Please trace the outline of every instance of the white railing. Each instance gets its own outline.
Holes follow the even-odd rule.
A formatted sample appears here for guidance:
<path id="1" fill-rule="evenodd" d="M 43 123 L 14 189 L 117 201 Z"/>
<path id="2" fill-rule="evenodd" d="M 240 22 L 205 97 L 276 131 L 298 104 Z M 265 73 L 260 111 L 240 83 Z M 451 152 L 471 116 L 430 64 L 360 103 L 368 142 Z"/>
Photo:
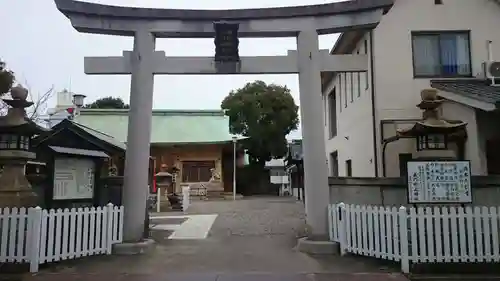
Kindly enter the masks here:
<path id="1" fill-rule="evenodd" d="M 457 207 L 453 206 L 439 207 L 399 207 L 365 206 L 341 204 L 329 206 L 330 240 L 340 242 L 341 254 L 350 253 L 374 257 L 401 262 L 402 271 L 408 274 L 410 263 L 442 262 L 496 262 L 500 261 L 499 231 L 500 207 Z"/>
<path id="2" fill-rule="evenodd" d="M 40 264 L 98 254 L 111 254 L 111 246 L 122 241 L 123 217 L 123 207 L 118 207 L 110 204 L 105 207 L 89 208 L 46 210 L 39 208 L 6 208 L 0 209 L 0 262 L 25 262 L 30 263 L 30 272 L 37 272 Z"/>

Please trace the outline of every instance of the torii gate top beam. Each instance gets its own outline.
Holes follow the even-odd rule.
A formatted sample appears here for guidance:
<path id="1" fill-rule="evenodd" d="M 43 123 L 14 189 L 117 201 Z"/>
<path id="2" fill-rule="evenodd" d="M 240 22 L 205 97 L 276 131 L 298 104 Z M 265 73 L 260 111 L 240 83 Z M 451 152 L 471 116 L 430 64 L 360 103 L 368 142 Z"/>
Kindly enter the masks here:
<path id="1" fill-rule="evenodd" d="M 354 29 L 376 27 L 382 15 L 392 7 L 394 0 L 361 0 L 315 5 L 274 8 L 221 10 L 194 10 L 123 7 L 97 4 L 72 0 L 54 0 L 58 9 L 71 20 L 73 26 L 80 32 L 113 35 L 133 36 L 135 30 L 146 29 L 154 33 L 157 38 L 214 38 L 213 22 L 220 20 L 239 23 L 239 37 L 283 37 L 296 36 L 297 33 L 305 28 L 313 28 L 320 34 L 336 33 Z"/>

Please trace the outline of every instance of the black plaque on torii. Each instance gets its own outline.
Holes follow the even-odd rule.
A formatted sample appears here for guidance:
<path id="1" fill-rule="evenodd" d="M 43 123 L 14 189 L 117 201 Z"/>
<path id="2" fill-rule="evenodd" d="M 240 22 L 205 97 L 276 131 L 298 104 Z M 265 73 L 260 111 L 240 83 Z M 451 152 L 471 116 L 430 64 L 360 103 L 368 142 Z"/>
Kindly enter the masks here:
<path id="1" fill-rule="evenodd" d="M 217 73 L 225 73 L 229 74 L 234 73 L 238 73 L 240 69 L 239 42 L 238 34 L 239 24 L 231 22 L 217 21 L 219 22 L 214 22 L 215 40 L 214 38 L 215 50 L 215 55 L 214 60 Z"/>

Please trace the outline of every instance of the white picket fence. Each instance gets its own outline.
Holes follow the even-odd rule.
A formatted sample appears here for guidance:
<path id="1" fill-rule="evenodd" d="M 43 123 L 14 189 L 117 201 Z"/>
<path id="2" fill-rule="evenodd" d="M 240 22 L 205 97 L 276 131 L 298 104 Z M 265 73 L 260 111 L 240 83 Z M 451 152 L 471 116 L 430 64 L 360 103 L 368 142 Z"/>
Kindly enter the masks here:
<path id="1" fill-rule="evenodd" d="M 329 206 L 330 240 L 339 242 L 342 254 L 350 253 L 374 257 L 401 262 L 402 272 L 409 273 L 410 263 L 427 263 L 438 262 L 442 263 L 461 262 L 500 262 L 499 230 L 500 222 L 500 207 L 457 207 L 453 206 L 429 207 L 403 207 L 361 206 L 340 203 Z"/>
<path id="2" fill-rule="evenodd" d="M 45 210 L 38 207 L 34 208 L 6 208 L 0 209 L 0 262 L 30 263 L 30 272 L 37 272 L 40 264 L 100 254 L 111 254 L 111 248 L 113 244 L 121 242 L 123 233 L 123 208 L 109 204 L 105 207 L 89 208 L 55 209 Z"/>

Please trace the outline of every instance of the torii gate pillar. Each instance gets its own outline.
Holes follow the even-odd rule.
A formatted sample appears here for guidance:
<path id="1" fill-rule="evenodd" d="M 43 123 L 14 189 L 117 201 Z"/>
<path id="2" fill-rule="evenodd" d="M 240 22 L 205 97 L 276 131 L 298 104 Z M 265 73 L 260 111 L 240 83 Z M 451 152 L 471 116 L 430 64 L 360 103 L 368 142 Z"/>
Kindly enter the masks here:
<path id="1" fill-rule="evenodd" d="M 155 39 L 152 33 L 147 31 L 136 31 L 134 37 L 133 51 L 130 57 L 131 73 L 130 107 L 128 125 L 127 146 L 125 164 L 123 195 L 123 203 L 125 207 L 124 214 L 124 241 L 137 241 L 142 238 L 144 230 L 146 203 L 149 190 L 147 187 L 148 179 L 152 114 L 154 81 L 153 71 L 155 44 Z"/>
<path id="2" fill-rule="evenodd" d="M 302 142 L 304 165 L 304 174 L 306 221 L 309 227 L 309 235 L 319 240 L 328 240 L 327 209 L 330 199 L 328 183 L 328 170 L 325 153 L 325 137 L 322 104 L 320 56 L 319 50 L 318 33 L 314 30 L 299 32 L 297 39 L 300 101 L 301 123 L 302 134 L 303 138 Z"/>

